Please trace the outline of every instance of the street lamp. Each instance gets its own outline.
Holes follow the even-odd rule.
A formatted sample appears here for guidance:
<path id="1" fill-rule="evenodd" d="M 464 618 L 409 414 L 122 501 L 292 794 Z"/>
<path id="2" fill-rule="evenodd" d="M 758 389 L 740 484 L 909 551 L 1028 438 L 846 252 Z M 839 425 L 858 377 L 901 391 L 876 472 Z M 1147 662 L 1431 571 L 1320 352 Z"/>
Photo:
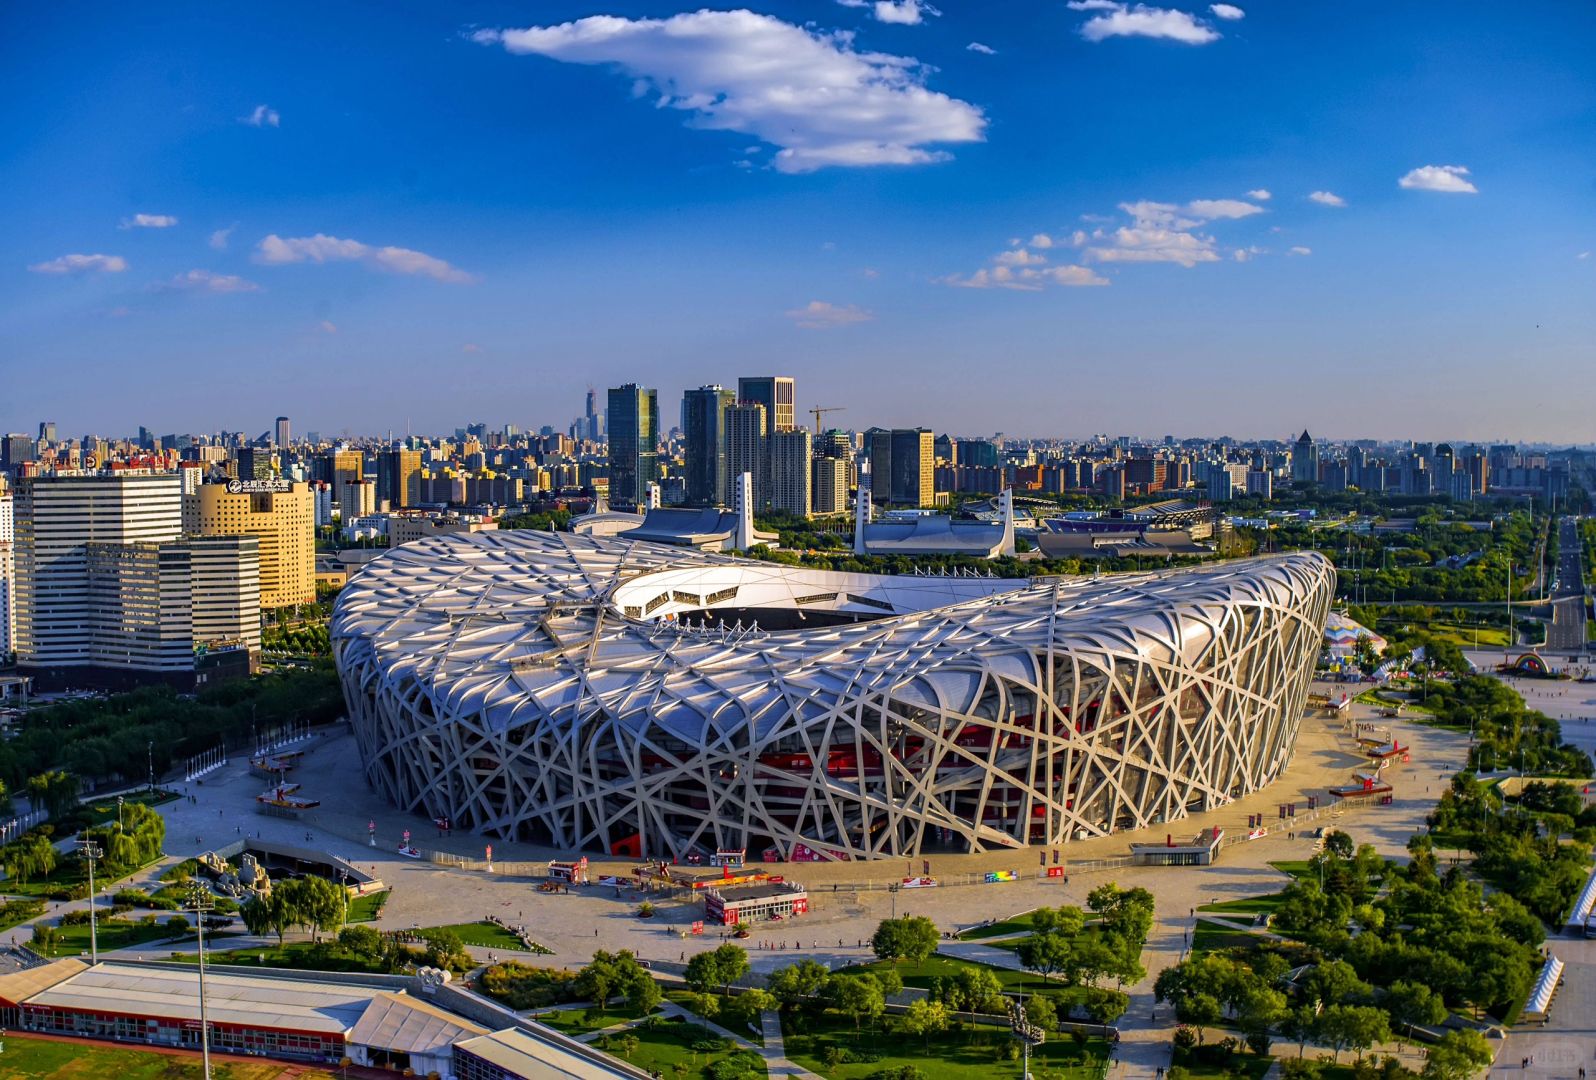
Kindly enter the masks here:
<path id="1" fill-rule="evenodd" d="M 1031 1048 L 1045 1042 L 1046 1032 L 1042 1027 L 1029 1023 L 1023 1003 L 1009 998 L 1007 1005 L 1012 1034 L 1021 1042 L 1023 1051 L 1022 1080 L 1031 1080 L 1029 1069 L 1029 1059 Z"/>
<path id="2" fill-rule="evenodd" d="M 77 842 L 80 854 L 88 863 L 89 891 L 89 907 L 91 938 L 91 965 L 97 964 L 97 935 L 95 915 L 96 899 L 93 874 L 95 860 L 104 856 L 103 849 L 93 840 L 81 839 Z"/>
<path id="3" fill-rule="evenodd" d="M 204 975 L 205 971 L 204 926 L 205 917 L 214 907 L 214 898 L 208 887 L 196 881 L 190 888 L 188 898 L 188 909 L 194 912 L 197 926 L 199 949 L 199 996 L 203 1075 L 206 1080 L 211 1080 L 212 1075 L 209 1055 L 208 1022 Z"/>

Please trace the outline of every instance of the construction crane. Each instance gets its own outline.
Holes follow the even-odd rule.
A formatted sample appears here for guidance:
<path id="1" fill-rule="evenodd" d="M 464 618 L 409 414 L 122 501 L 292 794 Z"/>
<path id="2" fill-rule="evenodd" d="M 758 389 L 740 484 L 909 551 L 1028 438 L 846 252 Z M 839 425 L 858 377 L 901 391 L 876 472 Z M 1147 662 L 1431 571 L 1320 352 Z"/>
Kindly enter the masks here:
<path id="1" fill-rule="evenodd" d="M 845 407 L 817 407 L 807 410 L 814 416 L 815 434 L 817 435 L 821 434 L 821 420 L 822 414 L 837 411 L 845 411 Z"/>

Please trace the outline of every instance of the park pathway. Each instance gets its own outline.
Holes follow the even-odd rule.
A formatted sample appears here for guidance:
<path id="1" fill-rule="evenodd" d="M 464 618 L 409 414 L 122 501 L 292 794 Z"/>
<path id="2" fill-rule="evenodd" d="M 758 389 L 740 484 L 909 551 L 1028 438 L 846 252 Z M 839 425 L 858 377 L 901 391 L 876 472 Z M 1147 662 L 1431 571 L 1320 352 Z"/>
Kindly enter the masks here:
<path id="1" fill-rule="evenodd" d="M 773 1010 L 761 1013 L 761 1028 L 764 1045 L 756 1048 L 764 1059 L 769 1077 L 795 1077 L 804 1080 L 820 1080 L 816 1075 L 805 1070 L 786 1057 L 783 1034 L 779 1011 Z"/>

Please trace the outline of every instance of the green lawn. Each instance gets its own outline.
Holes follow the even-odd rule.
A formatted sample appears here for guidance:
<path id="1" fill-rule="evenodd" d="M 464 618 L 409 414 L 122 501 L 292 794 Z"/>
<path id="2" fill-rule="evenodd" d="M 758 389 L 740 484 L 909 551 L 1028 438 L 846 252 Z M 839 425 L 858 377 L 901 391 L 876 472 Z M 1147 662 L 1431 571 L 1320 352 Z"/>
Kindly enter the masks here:
<path id="1" fill-rule="evenodd" d="M 390 895 L 391 889 L 359 896 L 350 900 L 346 917 L 347 923 L 362 923 L 375 921 L 379 916 Z"/>
<path id="2" fill-rule="evenodd" d="M 1275 869 L 1292 877 L 1303 880 L 1316 876 L 1316 872 L 1307 860 L 1270 861 L 1269 865 Z"/>
<path id="3" fill-rule="evenodd" d="M 1193 933 L 1192 952 L 1197 953 L 1250 945 L 1265 939 L 1243 932 L 1230 930 L 1205 922 L 1199 922 Z"/>
<path id="4" fill-rule="evenodd" d="M 1005 993 L 1029 993 L 1044 992 L 1051 995 L 1062 1016 L 1070 1007 L 1085 1004 L 1090 995 L 1090 988 L 1082 986 L 1069 986 L 1058 979 L 1049 980 L 1038 974 L 934 953 L 920 966 L 901 964 L 897 969 L 905 986 L 930 990 L 938 978 L 953 976 L 968 968 L 982 968 L 993 971 Z M 845 972 L 873 972 L 893 967 L 889 961 L 874 961 L 841 969 Z M 991 947 L 1015 947 L 1016 942 L 992 943 Z"/>
<path id="5" fill-rule="evenodd" d="M 720 1007 L 716 1017 L 710 1018 L 712 1022 L 754 1043 L 762 1046 L 764 1042 L 762 1032 L 756 1032 L 747 1025 L 725 1014 L 725 1005 L 732 997 L 728 995 L 716 994 L 720 1001 Z M 700 1015 L 694 1004 L 695 995 L 684 989 L 671 989 L 666 991 L 664 998 L 697 1017 Z"/>
<path id="6" fill-rule="evenodd" d="M 1508 632 L 1504 627 L 1476 626 L 1443 621 L 1431 622 L 1426 630 L 1433 637 L 1466 648 L 1478 647 L 1504 647 L 1508 645 Z"/>
<path id="7" fill-rule="evenodd" d="M 174 792 L 162 789 L 157 789 L 153 792 L 146 791 L 124 796 L 125 805 L 141 804 L 154 807 L 178 800 L 183 797 Z M 93 818 L 93 825 L 98 826 L 117 820 L 118 807 L 116 800 L 113 798 L 88 804 L 87 808 Z"/>
<path id="8" fill-rule="evenodd" d="M 1024 913 L 988 925 L 972 928 L 959 934 L 960 940 L 977 940 L 1018 933 L 1029 933 L 1033 927 L 1033 913 Z"/>
<path id="9" fill-rule="evenodd" d="M 686 1071 L 679 1075 L 701 1077 L 705 1067 L 741 1052 L 751 1055 L 752 1051 L 740 1051 L 727 1040 L 705 1040 L 702 1028 L 690 1022 L 662 1020 L 651 1026 L 647 1023 L 641 1024 L 620 1035 L 600 1037 L 593 1045 L 622 1057 L 635 1066 L 663 1077 L 676 1077 L 675 1066 L 683 1066 Z M 629 1054 L 621 1055 L 620 1041 L 625 1035 L 638 1039 L 638 1048 Z M 764 1073 L 762 1063 L 756 1059 L 759 1075 Z M 697 1050 L 693 1048 L 695 1043 L 706 1048 Z M 708 1049 L 712 1041 L 716 1049 Z"/>
<path id="10" fill-rule="evenodd" d="M 602 1014 L 593 1009 L 580 1007 L 554 1010 L 532 1014 L 530 1018 L 539 1023 L 573 1037 L 599 1030 L 620 1023 L 642 1019 L 643 1013 L 624 1005 L 613 1005 Z"/>
<path id="11" fill-rule="evenodd" d="M 429 932 L 443 930 L 454 932 L 465 945 L 492 949 L 523 952 L 527 950 L 519 937 L 497 924 L 483 921 L 448 925 L 426 928 L 416 932 L 424 938 Z"/>
<path id="12" fill-rule="evenodd" d="M 87 896 L 87 870 L 74 858 L 60 862 L 48 876 L 23 883 L 8 879 L 4 885 L 4 892 L 13 895 L 36 897 L 46 897 L 54 891 L 82 886 Z M 97 865 L 95 877 L 95 889 L 106 889 L 154 864 L 155 859 L 143 866 L 130 868 L 109 868 L 103 862 Z"/>
<path id="13" fill-rule="evenodd" d="M 57 1042 L 8 1032 L 4 1040 L 4 1052 L 0 1056 L 0 1080 L 101 1080 L 110 1076 L 122 1080 L 199 1080 L 204 1075 L 198 1057 L 179 1057 L 119 1046 L 86 1045 L 76 1042 Z M 239 1060 L 220 1056 L 213 1059 L 212 1075 L 217 1080 L 277 1080 L 285 1072 L 283 1062 Z M 333 1074 L 318 1070 L 297 1073 L 298 1080 L 332 1080 Z"/>
<path id="14" fill-rule="evenodd" d="M 1269 894 L 1241 898 L 1233 900 L 1199 906 L 1197 911 L 1221 915 L 1252 915 L 1273 913 L 1282 901 L 1283 894 L 1278 892 Z"/>
<path id="15" fill-rule="evenodd" d="M 139 946 L 150 942 L 194 938 L 193 930 L 175 932 L 164 924 L 167 916 L 163 913 L 154 926 L 119 919 L 101 918 L 97 920 L 96 934 L 98 949 L 102 952 Z M 44 955 L 55 957 L 70 957 L 91 952 L 90 927 L 86 924 L 57 927 L 60 942 L 50 949 L 41 949 L 36 942 L 31 946 Z M 215 934 L 207 934 L 208 939 Z"/>
<path id="16" fill-rule="evenodd" d="M 358 972 L 385 973 L 380 962 L 356 955 L 332 945 L 318 952 L 312 942 L 289 942 L 282 946 L 264 946 L 215 952 L 207 945 L 206 957 L 208 963 L 284 968 L 300 970 L 320 970 L 336 972 Z M 171 958 L 174 962 L 192 964 L 197 963 L 197 954 L 174 954 Z M 213 935 L 207 934 L 207 943 Z"/>
<path id="17" fill-rule="evenodd" d="M 20 924 L 43 914 L 46 906 L 40 901 L 28 899 L 19 899 L 0 903 L 0 931 L 8 930 Z"/>
<path id="18" fill-rule="evenodd" d="M 1239 1072 L 1249 1080 L 1260 1080 L 1275 1061 L 1272 1057 L 1252 1054 L 1224 1055 L 1216 1044 L 1220 1040 L 1220 1035 L 1211 1035 L 1208 1044 L 1188 1051 L 1176 1047 L 1173 1052 L 1172 1064 L 1186 1069 L 1190 1076 L 1204 1080 L 1222 1080 Z"/>
<path id="19" fill-rule="evenodd" d="M 897 1018 L 886 1018 L 887 1030 L 867 1024 L 857 1033 L 851 1019 L 829 1013 L 796 1017 L 783 1015 L 784 1042 L 788 1057 L 804 1068 L 832 1080 L 862 1080 L 879 1071 L 914 1066 L 930 1080 L 989 1080 L 994 1074 L 1018 1075 L 1019 1061 L 1009 1055 L 1015 1041 L 1005 1027 L 967 1026 L 961 1031 L 949 1030 L 926 1039 L 907 1035 L 897 1028 Z M 1046 1080 L 1085 1080 L 1102 1076 L 1107 1044 L 1098 1038 L 1079 1043 L 1072 1037 L 1057 1032 L 1031 1053 L 1032 1074 Z M 853 1061 L 831 1066 L 826 1065 L 827 1049 L 834 1046 L 846 1053 L 877 1057 L 872 1061 Z"/>

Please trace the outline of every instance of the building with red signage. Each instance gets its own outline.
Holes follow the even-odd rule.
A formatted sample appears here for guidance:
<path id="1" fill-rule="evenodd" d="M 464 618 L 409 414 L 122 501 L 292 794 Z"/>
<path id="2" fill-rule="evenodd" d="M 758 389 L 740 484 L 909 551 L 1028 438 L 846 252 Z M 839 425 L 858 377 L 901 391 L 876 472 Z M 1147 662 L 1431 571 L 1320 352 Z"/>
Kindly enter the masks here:
<path id="1" fill-rule="evenodd" d="M 807 891 L 800 885 L 783 881 L 768 881 L 760 883 L 719 889 L 708 889 L 704 892 L 706 920 L 728 926 L 741 922 L 755 922 L 806 914 L 809 909 Z"/>

